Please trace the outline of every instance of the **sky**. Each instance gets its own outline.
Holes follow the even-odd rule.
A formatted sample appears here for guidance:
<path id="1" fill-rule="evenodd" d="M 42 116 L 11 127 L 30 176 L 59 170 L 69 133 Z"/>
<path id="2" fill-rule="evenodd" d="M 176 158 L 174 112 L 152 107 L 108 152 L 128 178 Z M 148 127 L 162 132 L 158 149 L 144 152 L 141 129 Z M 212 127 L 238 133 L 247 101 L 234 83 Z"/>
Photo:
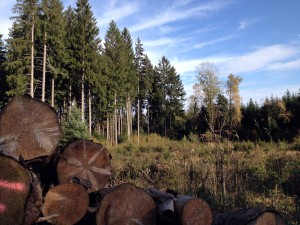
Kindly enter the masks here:
<path id="1" fill-rule="evenodd" d="M 197 83 L 196 74 L 196 68 L 203 62 L 213 63 L 218 69 L 218 75 L 221 81 L 225 82 L 230 73 L 243 79 L 240 85 L 240 92 L 243 104 L 247 104 L 251 98 L 261 105 L 265 98 L 270 96 L 281 97 L 289 90 L 293 93 L 298 93 L 300 88 L 300 0 L 294 0 L 152 0 L 89 0 L 100 30 L 100 36 L 103 41 L 110 20 L 114 20 L 121 31 L 125 27 L 129 30 L 134 44 L 139 36 L 144 48 L 153 65 L 157 65 L 162 56 L 166 57 L 179 73 L 186 92 L 186 98 L 193 94 L 193 85 Z M 6 39 L 12 22 L 9 18 L 13 15 L 12 8 L 17 0 L 1 0 L 0 7 L 0 32 Z M 76 0 L 62 0 L 64 6 L 76 7 Z"/>

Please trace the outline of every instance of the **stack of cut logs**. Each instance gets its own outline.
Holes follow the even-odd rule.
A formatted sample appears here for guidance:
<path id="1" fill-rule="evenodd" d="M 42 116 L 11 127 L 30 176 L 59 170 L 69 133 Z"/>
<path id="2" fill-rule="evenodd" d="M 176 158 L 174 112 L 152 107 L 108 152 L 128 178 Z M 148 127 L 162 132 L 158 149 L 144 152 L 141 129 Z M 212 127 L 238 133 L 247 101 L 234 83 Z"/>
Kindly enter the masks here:
<path id="1" fill-rule="evenodd" d="M 55 111 L 45 103 L 27 96 L 15 96 L 0 113 L 0 225 L 29 225 L 34 224 L 77 225 L 147 225 L 164 224 L 187 225 L 238 225 L 242 224 L 253 225 L 287 225 L 278 212 L 259 209 L 246 209 L 233 212 L 221 213 L 213 216 L 210 206 L 202 199 L 158 190 L 151 188 L 144 190 L 131 184 L 125 183 L 112 187 L 107 187 L 111 172 L 111 157 L 107 149 L 100 144 L 84 140 L 76 140 L 70 143 L 62 150 L 57 147 L 62 136 L 62 129 Z"/>

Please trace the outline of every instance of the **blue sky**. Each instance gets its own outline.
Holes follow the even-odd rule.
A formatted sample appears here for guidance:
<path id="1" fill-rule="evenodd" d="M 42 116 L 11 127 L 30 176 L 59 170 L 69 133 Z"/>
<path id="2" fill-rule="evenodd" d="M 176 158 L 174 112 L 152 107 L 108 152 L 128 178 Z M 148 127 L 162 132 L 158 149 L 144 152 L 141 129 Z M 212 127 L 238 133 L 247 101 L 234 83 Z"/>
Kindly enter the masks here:
<path id="1" fill-rule="evenodd" d="M 119 29 L 128 28 L 134 42 L 140 37 L 143 46 L 152 63 L 156 65 L 163 55 L 167 57 L 180 75 L 184 85 L 187 97 L 193 93 L 192 87 L 196 82 L 196 67 L 202 62 L 209 61 L 218 67 L 220 80 L 225 81 L 230 73 L 244 78 L 239 88 L 244 104 L 251 98 L 261 104 L 266 96 L 276 96 L 281 97 L 288 89 L 295 94 L 300 88 L 300 0 L 294 0 L 162 0 L 89 0 L 99 25 L 101 38 L 103 39 L 110 21 L 115 20 Z M 0 3 L 0 33 L 7 37 L 8 29 L 11 25 L 9 18 L 12 14 L 11 10 L 16 0 L 7 0 Z M 63 0 L 64 5 L 75 6 L 76 0 Z"/>

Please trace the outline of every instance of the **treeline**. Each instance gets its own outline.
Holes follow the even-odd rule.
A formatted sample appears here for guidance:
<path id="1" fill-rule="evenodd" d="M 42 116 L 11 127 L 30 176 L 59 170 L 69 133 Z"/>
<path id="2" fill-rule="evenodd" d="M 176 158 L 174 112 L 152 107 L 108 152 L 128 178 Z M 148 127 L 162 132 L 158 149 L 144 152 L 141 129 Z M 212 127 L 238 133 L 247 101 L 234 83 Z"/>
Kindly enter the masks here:
<path id="1" fill-rule="evenodd" d="M 99 37 L 99 29 L 88 0 L 77 0 L 75 8 L 68 7 L 65 11 L 61 0 L 17 0 L 13 10 L 15 14 L 6 44 L 1 39 L 1 107 L 14 95 L 27 93 L 34 97 L 50 103 L 55 109 L 62 120 L 74 109 L 78 108 L 81 112 L 81 121 L 87 123 L 90 135 L 94 132 L 102 135 L 116 145 L 122 135 L 130 139 L 133 131 L 159 134 L 168 136 L 171 129 L 176 131 L 177 117 L 184 118 L 184 98 L 185 94 L 180 76 L 164 55 L 155 67 L 144 52 L 143 45 L 139 37 L 133 45 L 128 29 L 119 30 L 115 22 L 111 20 L 103 42 Z"/>
<path id="2" fill-rule="evenodd" d="M 154 133 L 174 139 L 186 138 L 201 140 L 219 140 L 224 137 L 232 139 L 263 140 L 293 139 L 298 133 L 299 128 L 300 94 L 287 93 L 283 98 L 267 98 L 263 104 L 259 105 L 251 100 L 247 105 L 242 105 L 238 85 L 243 81 L 241 77 L 230 74 L 224 86 L 219 80 L 217 68 L 209 62 L 201 63 L 197 69 L 197 82 L 194 86 L 195 94 L 189 98 L 188 109 L 184 110 L 185 93 L 180 76 L 164 55 L 155 66 L 145 53 L 140 37 L 133 43 L 129 30 L 126 27 L 121 31 L 112 20 L 102 41 L 99 37 L 99 29 L 88 0 L 77 0 L 75 8 L 68 7 L 64 10 L 61 0 L 17 0 L 12 10 L 14 11 L 13 24 L 9 31 L 9 38 L 4 42 L 0 34 L 0 111 L 12 96 L 27 93 L 34 97 L 48 102 L 57 112 L 64 126 L 70 134 L 74 133 L 74 129 L 87 130 L 89 135 L 100 136 L 115 144 L 126 139 L 130 139 L 134 132 L 138 135 Z"/>

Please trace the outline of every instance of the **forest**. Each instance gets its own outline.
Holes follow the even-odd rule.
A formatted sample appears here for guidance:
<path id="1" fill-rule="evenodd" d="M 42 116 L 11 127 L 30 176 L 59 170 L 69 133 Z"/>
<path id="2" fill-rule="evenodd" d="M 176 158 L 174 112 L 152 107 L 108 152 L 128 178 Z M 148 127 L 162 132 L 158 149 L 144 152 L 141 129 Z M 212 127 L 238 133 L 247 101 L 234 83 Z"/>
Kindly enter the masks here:
<path id="1" fill-rule="evenodd" d="M 9 31 L 9 39 L 0 41 L 0 67 L 1 73 L 0 110 L 12 96 L 26 93 L 43 101 L 47 101 L 58 113 L 63 122 L 73 107 L 81 111 L 81 121 L 86 124 L 89 135 L 100 135 L 116 145 L 125 138 L 130 141 L 132 134 L 146 134 L 155 133 L 168 138 L 179 140 L 185 137 L 189 139 L 195 137 L 207 141 L 212 139 L 225 138 L 238 140 L 265 141 L 293 140 L 298 134 L 300 123 L 300 93 L 291 93 L 287 90 L 285 96 L 281 97 L 266 96 L 264 103 L 260 105 L 251 100 L 245 105 L 241 104 L 241 97 L 239 93 L 239 86 L 242 81 L 241 77 L 230 74 L 225 83 L 220 81 L 218 69 L 212 62 L 202 62 L 196 69 L 197 82 L 194 86 L 194 96 L 186 96 L 180 76 L 165 55 L 162 56 L 157 65 L 153 64 L 145 52 L 142 42 L 139 37 L 134 44 L 129 31 L 126 27 L 121 31 L 115 22 L 111 21 L 105 35 L 104 41 L 99 38 L 99 28 L 88 0 L 78 0 L 75 8 L 67 7 L 65 11 L 62 2 L 58 0 L 28 1 L 17 0 L 12 10 L 14 13 L 13 24 Z"/>
<path id="2" fill-rule="evenodd" d="M 88 0 L 77 0 L 75 8 L 65 7 L 60 0 L 17 0 L 13 8 L 14 16 L 8 39 L 4 40 L 0 33 L 0 112 L 13 96 L 27 94 L 51 105 L 57 114 L 64 129 L 64 137 L 61 142 L 61 147 L 74 138 L 92 139 L 106 145 L 111 151 L 116 164 L 111 182 L 115 184 L 122 181 L 135 183 L 142 187 L 152 185 L 158 188 L 173 188 L 182 193 L 197 194 L 205 199 L 218 210 L 236 209 L 242 206 L 270 205 L 284 213 L 295 225 L 300 221 L 299 206 L 300 166 L 299 162 L 300 138 L 300 88 L 298 93 L 291 93 L 288 89 L 283 97 L 267 96 L 261 105 L 251 99 L 248 103 L 242 104 L 238 86 L 244 81 L 240 76 L 229 74 L 225 83 L 220 80 L 218 68 L 212 62 L 201 62 L 195 70 L 197 81 L 194 85 L 194 94 L 187 97 L 180 76 L 165 55 L 157 62 L 151 62 L 140 38 L 133 41 L 128 28 L 119 29 L 115 22 L 111 21 L 102 41 L 99 37 L 100 31 Z"/>

